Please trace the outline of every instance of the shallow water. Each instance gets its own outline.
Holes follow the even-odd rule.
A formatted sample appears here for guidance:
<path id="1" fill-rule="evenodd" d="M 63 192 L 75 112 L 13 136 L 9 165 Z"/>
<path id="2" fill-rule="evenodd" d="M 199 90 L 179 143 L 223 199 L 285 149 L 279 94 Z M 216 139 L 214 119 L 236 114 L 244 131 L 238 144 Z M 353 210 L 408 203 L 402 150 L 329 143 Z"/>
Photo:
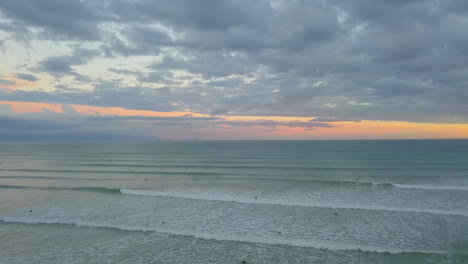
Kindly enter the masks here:
<path id="1" fill-rule="evenodd" d="M 405 141 L 267 141 L 112 143 L 0 143 L 0 263 L 240 263 L 245 260 L 249 263 L 468 263 L 468 140 L 409 140 Z"/>

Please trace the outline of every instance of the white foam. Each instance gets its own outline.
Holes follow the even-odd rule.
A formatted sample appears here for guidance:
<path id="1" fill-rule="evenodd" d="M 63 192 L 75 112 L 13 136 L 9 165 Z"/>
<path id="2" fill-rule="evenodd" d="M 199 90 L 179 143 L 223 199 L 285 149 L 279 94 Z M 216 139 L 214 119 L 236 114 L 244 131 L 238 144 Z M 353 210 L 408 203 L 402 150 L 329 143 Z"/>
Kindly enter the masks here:
<path id="1" fill-rule="evenodd" d="M 342 244 L 323 241 L 315 241 L 300 239 L 292 239 L 276 237 L 263 237 L 243 236 L 228 234 L 218 234 L 203 232 L 195 232 L 170 229 L 171 228 L 149 228 L 134 226 L 107 224 L 96 223 L 88 221 L 73 221 L 69 220 L 65 221 L 52 221 L 37 219 L 24 219 L 8 217 L 0 219 L 0 222 L 7 223 L 32 224 L 56 224 L 73 225 L 81 227 L 106 228 L 116 229 L 126 231 L 151 232 L 181 236 L 188 236 L 196 238 L 208 240 L 227 241 L 268 244 L 273 245 L 284 245 L 296 247 L 314 248 L 323 250 L 340 251 L 359 251 L 381 253 L 399 254 L 404 253 L 437 254 L 452 254 L 455 252 L 425 250 L 413 250 L 394 248 L 385 248 L 370 246 L 364 246 L 352 244 Z"/>
<path id="2" fill-rule="evenodd" d="M 468 187 L 464 186 L 458 186 L 438 185 L 421 185 L 403 184 L 391 183 L 391 185 L 397 188 L 413 189 L 430 190 L 457 190 L 468 191 Z"/>
<path id="3" fill-rule="evenodd" d="M 338 204 L 322 202 L 318 203 L 301 199 L 291 199 L 287 197 L 283 198 L 256 198 L 247 195 L 236 193 L 231 193 L 227 191 L 208 192 L 203 190 L 179 191 L 144 190 L 124 189 L 120 189 L 121 193 L 129 195 L 151 196 L 160 197 L 167 197 L 188 199 L 205 200 L 213 201 L 232 202 L 252 204 L 280 205 L 289 206 L 316 207 L 321 208 L 344 209 L 369 210 L 416 213 L 422 213 L 455 216 L 463 216 L 468 217 L 468 212 L 454 211 L 435 209 L 429 209 L 409 208 L 385 206 L 380 205 L 376 206 L 368 205 Z"/>

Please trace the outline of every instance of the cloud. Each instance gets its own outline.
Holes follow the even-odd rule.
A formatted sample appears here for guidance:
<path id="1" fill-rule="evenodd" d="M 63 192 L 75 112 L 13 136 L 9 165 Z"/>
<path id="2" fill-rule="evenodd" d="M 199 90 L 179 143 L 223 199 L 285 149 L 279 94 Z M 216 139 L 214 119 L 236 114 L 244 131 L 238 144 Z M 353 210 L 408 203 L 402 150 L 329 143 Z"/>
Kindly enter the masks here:
<path id="1" fill-rule="evenodd" d="M 5 85 L 7 86 L 15 84 L 15 82 L 13 81 L 8 80 L 0 79 L 0 85 Z"/>
<path id="2" fill-rule="evenodd" d="M 36 120 L 19 118 L 9 117 L 0 117 L 0 121 L 2 124 L 1 130 L 4 132 L 8 132 L 12 131 L 19 132 L 34 131 L 34 134 L 43 130 L 53 130 L 62 129 L 66 128 L 71 129 L 75 128 L 77 126 L 73 126 L 51 122 L 48 120 Z"/>
<path id="3" fill-rule="evenodd" d="M 10 38 L 14 40 L 19 43 L 29 43 L 35 38 L 34 34 L 28 26 L 24 22 L 16 21 L 12 21 L 10 22 L 0 22 L 0 30 L 9 34 Z M 3 48 L 2 52 L 3 56 L 6 52 L 6 44 L 5 46 L 6 41 L 3 40 L 1 41 Z M 1 16 L 1 11 L 0 14 Z"/>
<path id="4" fill-rule="evenodd" d="M 322 122 L 361 122 L 361 120 L 351 119 L 340 118 L 328 117 L 318 117 L 311 120 L 309 121 Z"/>
<path id="5" fill-rule="evenodd" d="M 221 108 L 217 108 L 211 111 L 210 114 L 213 115 L 221 115 L 229 113 L 229 110 L 227 108 L 219 107 Z"/>
<path id="6" fill-rule="evenodd" d="M 52 110 L 48 109 L 47 105 L 43 106 L 42 111 L 38 112 L 14 113 L 9 105 L 0 105 L 0 124 L 0 140 L 51 140 L 55 138 L 55 140 L 104 140 L 107 134 L 109 140 L 144 140 L 162 138 L 192 138 L 197 137 L 208 138 L 226 129 L 234 131 L 238 130 L 245 134 L 255 133 L 258 129 L 271 132 L 294 128 L 299 128 L 306 131 L 318 128 L 330 128 L 335 126 L 326 123 L 313 120 L 309 121 L 277 121 L 266 119 L 247 121 L 230 120 L 214 116 L 201 116 L 189 114 L 174 116 L 111 115 L 83 114 L 77 110 L 80 106 L 61 105 L 61 109 L 56 107 Z"/>
<path id="7" fill-rule="evenodd" d="M 47 58 L 41 62 L 40 61 L 40 66 L 39 70 L 50 73 L 54 75 L 57 75 L 61 76 L 67 73 L 75 74 L 76 75 L 73 71 L 72 66 L 77 65 L 81 65 L 85 64 L 95 57 L 101 53 L 99 51 L 95 50 L 81 49 L 77 48 L 72 52 L 74 53 L 68 56 L 63 56 L 51 57 Z"/>
<path id="8" fill-rule="evenodd" d="M 13 111 L 11 105 L 1 104 L 0 105 L 0 116 L 5 115 L 3 116 L 8 115 L 9 115 L 13 113 Z"/>
<path id="9" fill-rule="evenodd" d="M 5 16 L 16 21 L 20 21 L 25 23 L 29 26 L 44 29 L 46 33 L 68 38 L 77 39 L 91 40 L 99 38 L 99 32 L 98 23 L 110 19 L 107 14 L 99 12 L 100 8 L 99 2 L 95 1 L 89 1 L 71 0 L 66 2 L 53 0 L 19 0 L 17 1 L 2 1 L 0 4 L 0 9 Z"/>
<path id="10" fill-rule="evenodd" d="M 63 113 L 70 115 L 77 115 L 78 113 L 73 107 L 69 105 L 64 104 L 63 103 L 62 108 Z"/>
<path id="11" fill-rule="evenodd" d="M 16 114 L 12 112 L 10 108 L 1 105 L 0 110 L 0 141 L 4 140 L 8 141 L 17 140 L 158 140 L 157 133 L 159 127 L 172 127 L 176 129 L 191 128 L 199 127 L 198 122 L 212 122 L 219 119 L 212 117 L 199 117 L 183 116 L 175 117 L 141 116 L 103 116 L 83 115 L 78 113 L 71 107 L 66 105 L 62 106 L 64 113 L 58 113 L 45 109 L 40 113 L 34 113 Z M 190 137 L 190 131 L 185 131 L 187 137 Z"/>
<path id="12" fill-rule="evenodd" d="M 308 130 L 312 130 L 317 127 L 322 127 L 329 128 L 333 127 L 333 125 L 319 121 L 313 120 L 307 122 L 293 121 L 288 121 L 284 122 L 269 120 L 259 120 L 255 121 L 231 121 L 224 123 L 225 125 L 243 127 L 262 126 L 260 127 L 276 128 L 280 126 L 284 127 L 295 128 L 303 128 Z"/>
<path id="13" fill-rule="evenodd" d="M 16 78 L 32 82 L 35 82 L 39 80 L 37 77 L 31 74 L 19 73 L 17 73 L 16 76 Z"/>

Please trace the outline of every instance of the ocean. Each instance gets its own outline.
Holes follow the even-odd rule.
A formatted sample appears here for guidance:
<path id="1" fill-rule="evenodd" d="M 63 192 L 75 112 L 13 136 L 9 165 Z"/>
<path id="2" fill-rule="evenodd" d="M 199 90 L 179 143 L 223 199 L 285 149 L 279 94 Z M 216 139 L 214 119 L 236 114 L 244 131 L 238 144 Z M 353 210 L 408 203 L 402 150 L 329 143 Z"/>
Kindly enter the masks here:
<path id="1" fill-rule="evenodd" d="M 0 263 L 249 263 L 468 263 L 468 140 L 395 140 L 369 141 L 204 141 L 182 142 L 46 142 L 0 143 Z"/>

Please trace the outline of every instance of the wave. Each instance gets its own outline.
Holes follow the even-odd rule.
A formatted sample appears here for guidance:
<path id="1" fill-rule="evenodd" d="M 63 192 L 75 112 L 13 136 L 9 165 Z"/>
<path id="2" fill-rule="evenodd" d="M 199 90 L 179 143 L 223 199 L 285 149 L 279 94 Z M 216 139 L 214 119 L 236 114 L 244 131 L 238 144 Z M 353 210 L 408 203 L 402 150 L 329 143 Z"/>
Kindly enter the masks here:
<path id="1" fill-rule="evenodd" d="M 435 185 L 413 184 L 404 184 L 388 182 L 381 182 L 383 183 L 375 182 L 352 181 L 337 181 L 338 183 L 345 184 L 354 185 L 352 184 L 359 185 L 368 186 L 385 187 L 389 187 L 407 189 L 430 190 L 453 191 L 468 191 L 468 186 L 461 186 L 439 185 Z M 328 182 L 332 182 L 334 181 L 330 181 Z"/>
<path id="2" fill-rule="evenodd" d="M 384 248 L 372 246 L 349 244 L 343 244 L 321 241 L 313 241 L 301 239 L 295 239 L 279 237 L 242 236 L 230 234 L 219 234 L 204 232 L 196 232 L 185 230 L 179 230 L 168 228 L 155 228 L 110 224 L 98 223 L 87 221 L 67 220 L 69 221 L 53 221 L 38 219 L 24 219 L 9 217 L 0 218 L 0 223 L 48 225 L 69 225 L 81 227 L 114 229 L 122 231 L 135 232 L 149 232 L 179 236 L 192 237 L 206 240 L 229 241 L 275 245 L 283 245 L 296 247 L 311 248 L 333 251 L 356 251 L 374 253 L 399 254 L 421 254 L 458 255 L 465 256 L 467 252 L 459 252 L 428 250 L 411 250 L 395 248 Z"/>
<path id="3" fill-rule="evenodd" d="M 102 177 L 97 178 L 71 177 L 61 177 L 41 176 L 0 176 L 0 179 L 20 179 L 18 180 L 25 179 L 30 179 L 51 180 L 72 180 L 95 181 L 128 181 L 135 180 L 135 178 L 100 178 Z"/>
<path id="4" fill-rule="evenodd" d="M 116 188 L 96 187 L 73 187 L 69 188 L 65 187 L 47 187 L 29 186 L 9 185 L 0 185 L 0 189 L 28 189 L 49 190 L 61 190 L 80 191 L 84 191 L 95 192 L 104 193 L 117 194 L 121 193 L 120 189 Z"/>
<path id="5" fill-rule="evenodd" d="M 122 170 L 118 171 L 114 170 L 105 171 L 107 170 L 81 170 L 59 169 L 55 170 L 49 169 L 0 169 L 0 171 L 15 172 L 35 172 L 68 173 L 90 173 L 119 174 L 150 174 L 183 175 L 193 175 L 197 176 L 208 175 L 238 175 L 234 173 L 208 172 L 198 172 L 180 171 L 176 172 L 168 171 L 142 171 Z"/>
<path id="6" fill-rule="evenodd" d="M 284 181 L 288 182 L 292 181 L 328 185 L 334 185 L 338 186 L 342 185 L 347 186 L 377 187 L 390 188 L 416 189 L 423 190 L 431 190 L 454 191 L 468 191 L 468 186 L 459 186 L 441 185 L 403 184 L 388 182 L 378 182 L 364 181 L 354 180 L 356 181 L 348 180 L 332 180 L 312 179 L 290 178 L 284 179 L 286 178 L 262 177 L 257 177 L 263 175 L 250 175 L 256 178 L 244 177 L 228 177 L 216 178 L 219 179 L 242 180 L 251 180 L 280 181 Z M 240 176 L 246 176 L 245 174 Z"/>
<path id="7" fill-rule="evenodd" d="M 288 206 L 310 207 L 317 208 L 345 209 L 360 210 L 390 211 L 393 212 L 420 213 L 455 216 L 461 216 L 468 217 L 468 212 L 453 211 L 434 209 L 428 209 L 408 208 L 384 206 L 357 205 L 347 204 L 314 203 L 288 199 L 274 198 L 254 199 L 250 197 L 245 198 L 238 195 L 212 194 L 204 192 L 192 193 L 194 192 L 174 191 L 146 190 L 120 189 L 120 192 L 127 195 L 151 196 L 160 197 L 166 197 L 187 199 L 202 200 L 228 202 L 233 202 L 251 204 L 279 205 Z"/>
<path id="8" fill-rule="evenodd" d="M 224 202 L 233 202 L 247 204 L 257 204 L 270 205 L 287 206 L 310 207 L 315 208 L 340 209 L 362 210 L 383 211 L 413 213 L 422 213 L 429 214 L 468 217 L 468 212 L 460 211 L 455 211 L 435 209 L 427 209 L 396 207 L 381 205 L 368 205 L 340 204 L 321 202 L 314 202 L 301 200 L 299 196 L 298 199 L 284 198 L 253 198 L 244 194 L 234 193 L 230 195 L 229 192 L 219 191 L 215 193 L 209 193 L 204 190 L 193 191 L 149 190 L 125 189 L 101 187 L 73 187 L 69 188 L 63 187 L 41 187 L 27 186 L 5 185 L 0 185 L 0 188 L 7 189 L 29 189 L 52 190 L 59 190 L 82 191 L 103 193 L 112 194 L 118 194 L 142 196 L 164 197 L 197 200 L 215 201 Z"/>
<path id="9" fill-rule="evenodd" d="M 394 187 L 398 188 L 411 189 L 430 190 L 455 190 L 468 191 L 468 187 L 466 186 L 458 186 L 438 185 L 419 185 L 405 184 L 389 183 Z"/>
<path id="10" fill-rule="evenodd" d="M 102 164 L 88 164 L 87 167 L 121 167 L 132 168 L 136 167 L 147 168 L 183 168 L 187 170 L 190 169 L 221 169 L 250 170 L 265 170 L 310 171 L 384 171 L 431 171 L 438 170 L 443 171 L 447 168 L 430 168 L 432 169 L 418 168 L 380 167 L 371 168 L 369 167 L 314 167 L 292 166 L 256 166 L 252 165 L 248 166 L 226 165 L 128 165 L 116 164 L 112 165 Z M 75 171 L 73 170 L 64 169 L 54 170 L 21 169 L 5 168 L 0 170 L 1 171 L 55 171 L 62 172 Z M 77 170 L 84 172 L 95 172 L 95 170 L 91 171 L 85 170 Z M 464 171 L 464 168 L 462 168 L 458 169 Z M 452 170 L 456 170 L 453 167 Z M 102 172 L 99 169 L 98 172 Z"/>
<path id="11" fill-rule="evenodd" d="M 69 172 L 102 173 L 117 173 L 140 174 L 150 174 L 167 175 L 190 176 L 207 176 L 202 179 L 209 180 L 228 180 L 277 181 L 291 181 L 312 183 L 316 184 L 333 185 L 361 186 L 374 187 L 389 187 L 407 189 L 432 190 L 451 191 L 468 191 L 468 186 L 433 185 L 415 184 L 407 184 L 387 182 L 373 182 L 345 180 L 329 180 L 315 179 L 293 178 L 288 178 L 268 177 L 268 175 L 250 174 L 222 173 L 200 172 L 157 172 L 135 171 L 92 171 L 70 170 L 34 170 L 24 169 L 23 171 L 31 172 L 35 171 L 46 172 Z M 35 176 L 0 176 L 0 178 L 13 179 L 40 179 L 63 180 L 79 180 L 100 181 L 104 180 L 111 181 L 140 180 L 133 178 L 99 178 L 65 177 Z M 145 178 L 148 180 L 152 180 L 152 178 Z M 169 180 L 172 178 L 165 178 L 165 180 Z M 174 178 L 174 180 L 179 180 L 179 178 Z"/>

